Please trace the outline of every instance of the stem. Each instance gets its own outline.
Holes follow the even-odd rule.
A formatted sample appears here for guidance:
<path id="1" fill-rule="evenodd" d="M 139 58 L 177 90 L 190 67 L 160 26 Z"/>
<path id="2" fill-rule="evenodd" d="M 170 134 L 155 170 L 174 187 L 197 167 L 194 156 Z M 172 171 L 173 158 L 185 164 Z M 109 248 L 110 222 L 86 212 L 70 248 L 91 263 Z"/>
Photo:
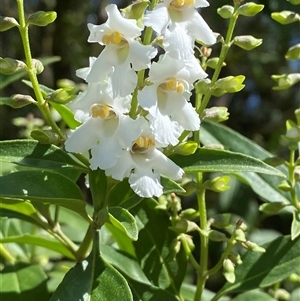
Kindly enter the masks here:
<path id="1" fill-rule="evenodd" d="M 76 253 L 77 253 L 76 258 L 77 256 L 78 261 L 81 261 L 87 257 L 88 251 L 91 245 L 93 239 L 94 231 L 93 224 L 90 224 L 88 228 L 84 238 L 79 248 Z"/>
<path id="2" fill-rule="evenodd" d="M 46 121 L 50 125 L 52 129 L 61 139 L 65 139 L 63 134 L 53 119 L 50 111 L 48 103 L 44 100 L 43 96 L 39 87 L 39 83 L 37 77 L 36 69 L 33 65 L 30 46 L 28 30 L 29 26 L 30 25 L 26 24 L 25 17 L 23 0 L 17 0 L 19 20 L 20 27 L 19 25 L 19 30 L 21 37 L 27 66 L 26 70 L 31 81 L 35 96 L 37 101 L 37 105 Z"/>
<path id="3" fill-rule="evenodd" d="M 190 262 L 194 268 L 198 271 L 200 268 L 200 267 L 193 255 L 191 250 L 185 238 L 181 236 L 180 240 L 185 251 L 190 261 Z"/>
<path id="4" fill-rule="evenodd" d="M 197 181 L 198 189 L 197 196 L 199 212 L 200 222 L 200 230 L 201 228 L 200 235 L 201 244 L 200 251 L 200 266 L 199 270 L 197 274 L 197 287 L 194 298 L 194 301 L 200 301 L 205 285 L 208 275 L 207 276 L 208 260 L 208 237 L 207 232 L 208 228 L 207 219 L 207 215 L 205 197 L 205 190 L 202 186 L 202 173 L 197 173 Z"/>
<path id="5" fill-rule="evenodd" d="M 201 102 L 199 109 L 197 107 L 197 111 L 200 117 L 202 117 L 204 110 L 206 107 L 212 95 L 213 89 L 213 87 L 217 80 L 221 71 L 224 62 L 228 52 L 231 45 L 231 41 L 236 22 L 238 17 L 237 10 L 239 6 L 239 4 L 235 3 L 235 10 L 231 18 L 230 17 L 229 25 L 224 43 L 222 44 L 220 56 L 215 70 L 211 81 L 211 87 L 210 91 L 205 94 L 204 97 Z M 196 97 L 197 103 L 200 103 L 200 99 Z"/>
<path id="6" fill-rule="evenodd" d="M 8 263 L 14 264 L 16 260 L 10 253 L 9 250 L 8 252 L 2 243 L 0 245 L 0 256 L 4 258 Z"/>
<path id="7" fill-rule="evenodd" d="M 291 188 L 290 192 L 291 194 L 291 200 L 294 207 L 298 210 L 299 210 L 298 199 L 296 193 L 295 184 L 296 186 L 295 176 L 294 174 L 296 165 L 295 164 L 295 150 L 291 150 L 290 153 L 290 160 L 288 164 L 287 165 L 289 173 L 289 179 L 291 184 Z"/>

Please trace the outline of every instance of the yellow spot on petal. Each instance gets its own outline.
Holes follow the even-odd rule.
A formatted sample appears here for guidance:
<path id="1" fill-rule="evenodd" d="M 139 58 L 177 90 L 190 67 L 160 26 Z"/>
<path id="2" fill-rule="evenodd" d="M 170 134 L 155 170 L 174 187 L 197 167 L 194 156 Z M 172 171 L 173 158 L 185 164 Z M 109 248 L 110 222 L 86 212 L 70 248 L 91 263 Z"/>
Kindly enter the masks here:
<path id="1" fill-rule="evenodd" d="M 142 152 L 150 148 L 155 146 L 155 140 L 153 138 L 145 136 L 140 136 L 140 137 L 136 139 L 132 147 L 132 151 L 135 152 Z"/>
<path id="2" fill-rule="evenodd" d="M 99 118 L 106 119 L 110 117 L 115 116 L 115 112 L 112 109 L 112 108 L 106 105 L 98 104 L 93 104 L 95 105 L 91 106 L 91 116 L 94 118 L 101 117 Z"/>
<path id="3" fill-rule="evenodd" d="M 169 80 L 165 83 L 165 87 L 162 86 L 162 88 L 165 88 L 166 90 L 175 91 L 178 93 L 182 94 L 185 90 L 184 84 L 181 82 L 175 79 L 171 79 Z"/>
<path id="4" fill-rule="evenodd" d="M 195 0 L 175 0 L 171 1 L 170 5 L 176 8 L 179 8 L 193 5 L 195 4 Z"/>
<path id="5" fill-rule="evenodd" d="M 102 42 L 107 45 L 109 44 L 113 44 L 117 45 L 121 43 L 123 40 L 121 33 L 117 31 L 115 31 L 110 34 L 104 35 L 102 39 Z"/>

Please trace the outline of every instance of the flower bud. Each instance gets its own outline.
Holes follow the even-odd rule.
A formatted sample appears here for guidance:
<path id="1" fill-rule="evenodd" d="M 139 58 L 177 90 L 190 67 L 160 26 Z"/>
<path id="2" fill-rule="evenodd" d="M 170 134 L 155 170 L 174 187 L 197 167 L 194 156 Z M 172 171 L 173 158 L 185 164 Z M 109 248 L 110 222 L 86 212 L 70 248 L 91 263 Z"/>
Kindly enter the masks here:
<path id="1" fill-rule="evenodd" d="M 288 277 L 288 281 L 294 283 L 300 283 L 300 275 L 296 274 L 297 273 L 293 273 Z"/>
<path id="2" fill-rule="evenodd" d="M 124 17 L 128 19 L 133 19 L 137 20 L 137 25 L 141 27 L 143 27 L 142 24 L 144 13 L 148 5 L 148 2 L 146 1 L 136 1 L 132 4 L 121 10 L 124 14 Z"/>
<path id="3" fill-rule="evenodd" d="M 216 95 L 221 91 L 222 92 L 224 91 L 230 93 L 234 93 L 239 91 L 243 89 L 245 86 L 243 83 L 245 79 L 245 76 L 241 75 L 237 75 L 239 76 L 228 76 L 224 78 L 219 79 L 215 84 L 213 88 L 213 95 L 217 96 L 221 96 L 220 95 Z"/>
<path id="4" fill-rule="evenodd" d="M 207 188 L 208 189 L 217 192 L 222 192 L 227 190 L 231 187 L 228 185 L 230 178 L 229 176 L 220 176 L 222 177 L 217 177 L 213 179 L 206 182 Z"/>
<path id="5" fill-rule="evenodd" d="M 294 5 L 299 5 L 300 4 L 300 0 L 286 0 L 289 2 Z"/>
<path id="6" fill-rule="evenodd" d="M 239 219 L 236 224 L 236 229 L 240 229 L 245 232 L 246 232 L 248 228 L 246 224 L 244 223 L 242 219 Z"/>
<path id="7" fill-rule="evenodd" d="M 0 73 L 7 75 L 13 74 L 14 73 L 26 67 L 26 65 L 24 62 L 10 58 L 1 58 L 0 56 Z"/>
<path id="8" fill-rule="evenodd" d="M 240 6 L 238 9 L 238 14 L 249 17 L 255 16 L 258 13 L 263 10 L 264 6 L 265 5 L 261 5 L 251 2 L 249 2 L 245 4 Z"/>
<path id="9" fill-rule="evenodd" d="M 260 204 L 259 210 L 267 214 L 275 214 L 284 208 L 289 205 L 283 202 L 275 202 L 271 203 L 265 203 L 261 205 Z"/>
<path id="10" fill-rule="evenodd" d="M 29 95 L 16 94 L 10 97 L 3 98 L 0 100 L 0 104 L 3 104 L 11 106 L 13 108 L 21 108 L 30 104 L 35 103 L 35 100 Z"/>
<path id="11" fill-rule="evenodd" d="M 246 238 L 245 233 L 242 229 L 236 229 L 234 233 L 235 239 L 236 241 L 241 242 L 246 242 Z"/>
<path id="12" fill-rule="evenodd" d="M 201 54 L 205 57 L 207 58 L 211 55 L 212 49 L 208 47 L 204 46 L 202 46 L 200 50 L 201 50 Z"/>
<path id="13" fill-rule="evenodd" d="M 285 59 L 290 60 L 296 60 L 300 58 L 300 43 L 295 45 L 291 47 L 290 47 L 285 55 Z"/>
<path id="14" fill-rule="evenodd" d="M 36 71 L 37 74 L 39 74 L 43 72 L 44 68 L 44 67 L 41 61 L 36 59 L 33 59 L 32 62 L 33 66 Z"/>
<path id="15" fill-rule="evenodd" d="M 198 225 L 195 222 L 189 221 L 185 219 L 182 219 L 175 221 L 173 225 L 170 227 L 169 228 L 174 231 L 178 233 L 186 233 L 194 231 L 199 229 Z"/>
<path id="16" fill-rule="evenodd" d="M 183 239 L 187 244 L 190 250 L 193 251 L 195 248 L 194 241 L 193 243 L 193 238 L 189 235 L 185 234 L 181 234 L 180 236 L 182 241 Z"/>
<path id="17" fill-rule="evenodd" d="M 28 23 L 32 25 L 41 26 L 46 26 L 51 23 L 54 22 L 57 16 L 56 12 L 54 11 L 49 11 L 47 12 L 43 11 L 39 11 L 29 15 L 28 19 Z"/>
<path id="18" fill-rule="evenodd" d="M 174 148 L 174 152 L 178 154 L 186 156 L 195 153 L 198 147 L 198 143 L 193 141 L 185 141 L 180 143 Z"/>
<path id="19" fill-rule="evenodd" d="M 272 19 L 273 19 L 279 23 L 283 25 L 285 25 L 296 22 L 300 20 L 300 16 L 294 12 L 290 11 L 283 11 L 279 12 L 275 12 L 271 13 L 271 15 Z"/>
<path id="20" fill-rule="evenodd" d="M 196 210 L 192 208 L 187 208 L 189 209 L 186 209 L 182 211 L 181 212 L 179 216 L 179 217 L 183 219 L 192 220 L 199 216 L 199 212 Z"/>
<path id="21" fill-rule="evenodd" d="M 263 253 L 267 251 L 262 247 L 259 246 L 255 243 L 248 241 L 247 241 L 243 243 L 242 242 L 242 246 L 246 249 L 250 251 L 259 252 Z"/>
<path id="22" fill-rule="evenodd" d="M 243 36 L 236 36 L 233 41 L 234 44 L 245 50 L 251 50 L 257 47 L 262 44 L 262 39 L 257 39 L 250 35 L 245 35 Z"/>
<path id="23" fill-rule="evenodd" d="M 218 122 L 226 121 L 229 117 L 228 108 L 226 107 L 210 107 L 212 108 L 205 109 L 203 119 L 208 119 L 209 121 Z"/>
<path id="24" fill-rule="evenodd" d="M 223 7 L 217 9 L 217 12 L 222 18 L 227 19 L 232 17 L 234 11 L 234 7 L 229 5 L 226 5 L 222 6 Z"/>
<path id="25" fill-rule="evenodd" d="M 289 141 L 300 142 L 300 128 L 296 123 L 291 120 L 287 120 L 286 123 L 286 134 L 284 136 L 285 139 Z"/>
<path id="26" fill-rule="evenodd" d="M 225 234 L 221 232 L 215 230 L 211 230 L 210 232 L 209 230 L 209 236 L 208 236 L 210 240 L 218 242 L 225 241 L 227 241 L 227 238 Z"/>
<path id="27" fill-rule="evenodd" d="M 283 191 L 288 192 L 291 190 L 291 185 L 287 180 L 283 180 L 278 186 L 278 190 L 279 189 Z"/>
<path id="28" fill-rule="evenodd" d="M 33 130 L 31 133 L 31 137 L 39 142 L 39 143 L 44 144 L 51 144 L 58 145 L 61 141 L 61 140 L 58 135 L 50 130 Z"/>
<path id="29" fill-rule="evenodd" d="M 228 258 L 223 261 L 223 274 L 226 279 L 229 283 L 234 283 L 235 281 L 235 277 L 234 270 L 235 272 L 235 267 L 233 263 L 230 259 L 229 260 Z"/>
<path id="30" fill-rule="evenodd" d="M 46 100 L 61 104 L 65 104 L 74 99 L 75 97 L 76 99 L 76 95 L 70 95 L 68 92 L 73 90 L 75 88 L 71 87 L 66 87 L 68 88 L 62 88 L 58 89 L 51 93 L 47 95 Z"/>
<path id="31" fill-rule="evenodd" d="M 204 94 L 208 92 L 209 90 L 210 92 L 211 86 L 211 81 L 207 78 L 205 79 L 200 79 L 197 83 L 196 81 L 195 87 L 196 93 L 199 94 Z"/>
<path id="32" fill-rule="evenodd" d="M 297 121 L 297 125 L 300 126 L 300 108 L 295 110 L 295 114 Z"/>
<path id="33" fill-rule="evenodd" d="M 277 289 L 275 289 L 277 290 L 273 292 L 273 295 L 271 291 L 271 295 L 277 300 L 286 301 L 286 300 L 290 300 L 290 294 L 287 290 L 281 288 Z"/>
<path id="34" fill-rule="evenodd" d="M 216 57 L 214 58 L 208 59 L 206 62 L 206 66 L 207 66 L 213 69 L 216 69 L 219 59 L 220 58 Z M 222 67 L 226 66 L 226 64 L 227 63 L 223 62 Z"/>
<path id="35" fill-rule="evenodd" d="M 240 254 L 234 251 L 233 252 L 232 250 L 228 256 L 229 259 L 235 264 L 239 265 L 243 263 L 241 259 L 241 258 Z"/>
<path id="36" fill-rule="evenodd" d="M 0 31 L 3 32 L 8 30 L 16 26 L 19 26 L 19 24 L 15 18 L 10 17 L 6 17 L 0 16 Z"/>
<path id="37" fill-rule="evenodd" d="M 178 238 L 174 238 L 176 239 L 173 239 L 169 247 L 169 250 L 168 259 L 173 260 L 177 259 L 176 258 L 176 256 L 180 250 L 181 246 L 181 241 L 178 240 Z"/>
<path id="38" fill-rule="evenodd" d="M 277 82 L 278 86 L 272 87 L 273 90 L 284 90 L 289 88 L 300 81 L 300 73 L 291 73 L 291 74 L 273 75 L 271 76 L 273 80 Z"/>

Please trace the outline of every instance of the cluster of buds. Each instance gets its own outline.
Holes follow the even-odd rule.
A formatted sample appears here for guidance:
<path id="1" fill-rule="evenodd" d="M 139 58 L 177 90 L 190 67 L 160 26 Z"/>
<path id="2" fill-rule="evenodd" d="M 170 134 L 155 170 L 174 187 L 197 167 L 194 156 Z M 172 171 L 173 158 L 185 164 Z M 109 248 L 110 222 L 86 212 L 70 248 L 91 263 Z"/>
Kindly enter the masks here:
<path id="1" fill-rule="evenodd" d="M 163 148 L 170 146 L 176 146 L 183 131 L 199 131 L 200 123 L 199 116 L 189 101 L 194 82 L 207 76 L 194 55 L 194 47 L 195 39 L 209 45 L 215 43 L 216 37 L 195 8 L 209 6 L 207 0 L 164 0 L 151 10 L 147 10 L 141 18 L 129 19 L 128 9 L 122 16 L 116 5 L 112 4 L 106 7 L 108 18 L 103 25 L 87 24 L 90 32 L 88 41 L 105 47 L 98 57 L 91 57 L 89 67 L 77 70 L 77 76 L 87 81 L 87 88 L 85 92 L 80 93 L 70 105 L 75 114 L 75 118 L 81 125 L 71 132 L 66 141 L 65 147 L 68 152 L 83 153 L 90 151 L 90 167 L 93 171 L 99 168 L 105 171 L 106 175 L 120 181 L 128 177 L 131 188 L 142 197 L 160 196 L 164 191 L 160 181 L 160 174 L 175 180 L 182 179 L 183 170 L 163 154 Z M 145 45 L 140 42 L 144 26 L 151 27 L 156 33 L 163 53 L 152 63 L 158 52 L 156 45 Z M 147 80 L 141 79 L 139 72 L 149 68 Z"/>

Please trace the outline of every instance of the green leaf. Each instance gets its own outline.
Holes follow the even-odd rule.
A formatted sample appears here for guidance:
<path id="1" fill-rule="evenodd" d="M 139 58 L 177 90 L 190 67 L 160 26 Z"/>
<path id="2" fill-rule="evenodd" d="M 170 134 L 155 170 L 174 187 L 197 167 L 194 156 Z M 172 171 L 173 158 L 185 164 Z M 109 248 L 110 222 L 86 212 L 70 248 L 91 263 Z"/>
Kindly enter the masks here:
<path id="1" fill-rule="evenodd" d="M 11 236 L 4 238 L 0 238 L 0 243 L 21 243 L 34 245 L 46 248 L 50 250 L 52 250 L 61 254 L 73 260 L 75 259 L 74 255 L 62 244 L 56 240 L 52 240 L 37 236 L 26 234 L 25 234 L 21 236 Z"/>
<path id="2" fill-rule="evenodd" d="M 243 293 L 231 300 L 234 301 L 265 301 L 276 301 L 276 299 L 275 299 L 268 294 L 259 290 L 254 290 Z"/>
<path id="3" fill-rule="evenodd" d="M 137 261 L 136 258 L 132 257 L 131 255 L 127 254 L 108 245 L 102 245 L 100 246 L 101 254 L 105 260 L 109 262 L 116 268 L 124 275 L 135 281 L 146 284 L 147 285 L 151 285 L 150 281 L 148 280 Z"/>
<path id="4" fill-rule="evenodd" d="M 203 148 L 198 150 L 193 154 L 189 156 L 173 155 L 169 158 L 173 161 L 187 172 L 214 172 L 218 171 L 225 172 L 253 172 L 262 173 L 279 176 L 284 176 L 280 171 L 253 157 L 240 153 L 222 150 L 208 149 Z"/>
<path id="5" fill-rule="evenodd" d="M 172 193 L 176 193 L 180 194 L 185 193 L 185 190 L 178 184 L 174 181 L 165 177 L 161 176 L 161 184 L 163 187 L 163 193 L 165 194 Z"/>
<path id="6" fill-rule="evenodd" d="M 213 300 L 217 300 L 217 297 L 230 293 L 242 292 L 251 290 L 259 287 L 262 288 L 270 286 L 275 283 L 279 282 L 286 278 L 293 273 L 300 273 L 300 257 L 299 253 L 300 245 L 300 237 L 292 241 L 290 236 L 284 236 L 276 239 L 262 246 L 266 249 L 266 253 L 252 252 L 247 252 L 242 258 L 243 263 L 237 266 L 235 272 L 236 278 L 236 282 L 232 284 L 227 283 L 217 294 Z"/>
<path id="7" fill-rule="evenodd" d="M 8 266 L 3 269 L 0 274 L 1 278 L 0 300 L 11 301 L 17 301 L 32 300 L 41 301 L 48 300 L 49 296 L 47 289 L 47 276 L 40 266 L 36 265 L 28 265 L 23 263 L 19 263 L 13 266 Z"/>
<path id="8" fill-rule="evenodd" d="M 221 124 L 206 122 L 201 123 L 200 140 L 204 145 L 217 144 L 222 144 L 226 148 L 232 151 L 241 153 L 263 160 L 274 156 L 273 155 L 252 141 L 233 130 Z M 241 181 L 247 184 L 262 198 L 270 202 L 276 202 L 289 203 L 291 199 L 290 194 L 277 189 L 278 186 L 282 180 L 281 178 L 268 175 L 251 173 L 252 172 L 239 172 L 233 174 Z M 287 168 L 280 165 L 277 169 L 287 175 L 288 173 Z M 296 185 L 296 189 L 300 194 L 300 185 Z"/>
<path id="9" fill-rule="evenodd" d="M 133 242 L 135 248 L 136 256 L 147 278 L 156 286 L 168 291 L 174 295 L 179 296 L 180 287 L 186 273 L 187 264 L 185 252 L 181 248 L 177 254 L 176 252 L 174 243 L 177 239 L 176 233 L 170 230 L 171 223 L 168 216 L 165 211 L 155 209 L 157 202 L 152 199 L 145 199 L 143 203 L 133 209 L 140 230 L 139 235 L 139 239 L 135 242 Z"/>
<path id="10" fill-rule="evenodd" d="M 300 212 L 295 210 L 293 213 L 293 218 L 291 230 L 291 239 L 293 240 L 297 238 L 300 234 Z"/>
<path id="11" fill-rule="evenodd" d="M 131 239 L 133 240 L 137 240 L 138 238 L 138 230 L 137 225 L 135 219 L 129 212 L 129 211 L 121 207 L 109 207 L 108 210 L 110 223 L 123 232 Z"/>
<path id="12" fill-rule="evenodd" d="M 38 143 L 37 141 L 24 139 L 25 140 L 18 140 L 0 141 L 0 161 L 5 162 L 14 163 L 20 165 L 33 167 L 37 168 L 48 169 L 65 169 L 69 168 L 76 169 L 87 172 L 87 168 L 81 164 L 72 159 L 66 152 L 57 147 L 53 145 L 47 145 Z"/>
<path id="13" fill-rule="evenodd" d="M 118 300 L 127 301 L 132 301 L 132 295 L 125 279 L 113 266 L 108 263 L 100 256 L 96 250 L 93 250 L 87 259 L 80 263 L 78 263 L 67 273 L 62 282 L 54 293 L 50 301 L 68 301 L 75 300 L 106 301 Z"/>
<path id="14" fill-rule="evenodd" d="M 8 85 L 22 78 L 26 75 L 26 71 L 24 70 L 22 70 L 10 75 L 6 75 L 0 74 L 0 90 L 4 88 Z M 44 64 L 42 65 L 46 66 L 55 62 L 60 61 L 61 58 L 57 56 L 52 56 L 54 57 L 46 57 L 38 59 Z"/>
<path id="15" fill-rule="evenodd" d="M 13 199 L 19 199 L 35 201 L 45 204 L 52 204 L 62 206 L 76 212 L 90 222 L 90 217 L 86 214 L 85 206 L 80 189 L 73 181 L 57 173 L 46 171 L 34 170 L 21 171 L 0 177 L 0 196 L 3 197 Z"/>

